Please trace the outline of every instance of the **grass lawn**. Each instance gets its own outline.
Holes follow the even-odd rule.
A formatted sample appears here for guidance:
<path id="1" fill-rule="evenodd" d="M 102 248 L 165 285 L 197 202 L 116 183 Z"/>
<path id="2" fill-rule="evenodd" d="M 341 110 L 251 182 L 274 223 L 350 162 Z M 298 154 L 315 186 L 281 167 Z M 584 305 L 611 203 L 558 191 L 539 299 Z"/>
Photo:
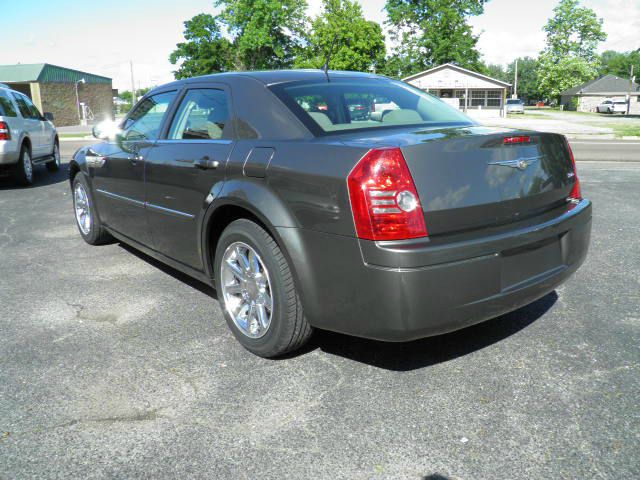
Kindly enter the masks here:
<path id="1" fill-rule="evenodd" d="M 638 124 L 632 125 L 610 124 L 609 123 L 609 127 L 613 128 L 614 132 L 617 137 L 630 136 L 640 136 L 640 125 Z"/>

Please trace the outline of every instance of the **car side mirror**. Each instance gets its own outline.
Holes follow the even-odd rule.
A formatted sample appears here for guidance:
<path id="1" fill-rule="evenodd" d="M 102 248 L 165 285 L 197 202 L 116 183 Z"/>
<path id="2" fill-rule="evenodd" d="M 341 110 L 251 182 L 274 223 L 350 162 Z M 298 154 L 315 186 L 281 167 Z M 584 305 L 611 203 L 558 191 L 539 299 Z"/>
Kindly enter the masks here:
<path id="1" fill-rule="evenodd" d="M 54 117 L 53 113 L 49 112 L 44 112 L 44 119 L 45 119 L 52 122 L 54 121 Z"/>

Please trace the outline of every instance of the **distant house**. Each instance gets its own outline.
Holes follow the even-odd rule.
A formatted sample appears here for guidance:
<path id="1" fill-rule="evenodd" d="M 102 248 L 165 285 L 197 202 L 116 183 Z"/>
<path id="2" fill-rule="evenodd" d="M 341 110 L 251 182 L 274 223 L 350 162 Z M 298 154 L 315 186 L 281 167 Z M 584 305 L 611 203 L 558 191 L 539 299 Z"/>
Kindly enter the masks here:
<path id="1" fill-rule="evenodd" d="M 404 82 L 442 98 L 458 99 L 457 105 L 461 110 L 478 109 L 503 110 L 506 97 L 512 84 L 489 77 L 453 64 L 448 63 L 410 76 L 403 79 Z"/>
<path id="2" fill-rule="evenodd" d="M 579 86 L 561 92 L 561 103 L 567 109 L 575 108 L 579 111 L 586 112 L 594 112 L 598 104 L 607 99 L 611 99 L 615 101 L 626 101 L 629 94 L 629 79 L 618 77 L 614 75 L 608 74 L 585 83 Z M 640 86 L 634 82 L 631 86 L 631 93 L 630 114 L 640 114 Z M 572 99 L 577 99 L 577 103 L 572 104 Z"/>
<path id="3" fill-rule="evenodd" d="M 113 114 L 112 85 L 112 80 L 106 77 L 63 67 L 43 63 L 34 64 L 0 65 L 0 82 L 4 83 L 28 96 L 42 113 L 47 112 L 53 113 L 55 126 L 78 125 L 81 120 L 112 118 Z"/>

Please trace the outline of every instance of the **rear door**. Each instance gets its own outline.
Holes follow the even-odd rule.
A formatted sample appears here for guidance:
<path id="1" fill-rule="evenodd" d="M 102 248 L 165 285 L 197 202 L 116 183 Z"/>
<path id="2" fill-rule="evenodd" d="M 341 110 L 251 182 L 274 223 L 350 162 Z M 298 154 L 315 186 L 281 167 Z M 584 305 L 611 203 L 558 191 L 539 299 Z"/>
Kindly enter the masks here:
<path id="1" fill-rule="evenodd" d="M 32 103 L 29 98 L 22 94 L 17 92 L 12 92 L 13 95 L 20 112 L 23 118 L 23 128 L 27 133 L 31 142 L 32 152 L 32 158 L 37 158 L 46 154 L 44 151 L 44 133 L 40 115 L 36 108 Z"/>
<path id="2" fill-rule="evenodd" d="M 156 249 L 175 260 L 197 269 L 203 269 L 199 238 L 206 198 L 215 186 L 224 180 L 225 165 L 234 145 L 231 121 L 231 99 L 227 86 L 206 84 L 206 86 L 191 86 L 182 93 L 181 99 L 165 136 L 158 141 L 149 158 L 146 167 L 147 214 Z"/>
<path id="3" fill-rule="evenodd" d="M 88 152 L 86 158 L 93 174 L 93 187 L 101 220 L 111 228 L 136 241 L 152 247 L 146 216 L 144 177 L 146 158 L 158 137 L 166 114 L 176 94 L 175 90 L 156 94 L 145 98 L 136 105 L 123 124 L 123 132 L 107 145 L 101 145 L 98 153 Z"/>

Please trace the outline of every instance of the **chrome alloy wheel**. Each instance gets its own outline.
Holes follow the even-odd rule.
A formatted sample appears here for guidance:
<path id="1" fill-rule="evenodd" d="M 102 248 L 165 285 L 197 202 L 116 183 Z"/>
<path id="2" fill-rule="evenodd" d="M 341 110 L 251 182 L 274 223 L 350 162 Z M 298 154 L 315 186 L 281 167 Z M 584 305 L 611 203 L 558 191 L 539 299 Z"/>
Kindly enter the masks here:
<path id="1" fill-rule="evenodd" d="M 273 313 L 272 291 L 268 271 L 259 254 L 250 246 L 242 242 L 234 242 L 225 249 L 221 263 L 221 271 L 220 280 L 222 293 L 226 310 L 240 331 L 249 338 L 260 338 L 265 335 L 270 326 Z"/>
<path id="2" fill-rule="evenodd" d="M 33 166 L 31 160 L 31 158 L 29 152 L 25 150 L 23 154 L 23 167 L 25 176 L 28 181 L 31 181 L 33 178 Z"/>
<path id="3" fill-rule="evenodd" d="M 74 190 L 74 206 L 76 219 L 81 231 L 84 235 L 89 235 L 91 230 L 92 220 L 89 199 L 84 186 L 80 183 L 76 183 Z"/>

